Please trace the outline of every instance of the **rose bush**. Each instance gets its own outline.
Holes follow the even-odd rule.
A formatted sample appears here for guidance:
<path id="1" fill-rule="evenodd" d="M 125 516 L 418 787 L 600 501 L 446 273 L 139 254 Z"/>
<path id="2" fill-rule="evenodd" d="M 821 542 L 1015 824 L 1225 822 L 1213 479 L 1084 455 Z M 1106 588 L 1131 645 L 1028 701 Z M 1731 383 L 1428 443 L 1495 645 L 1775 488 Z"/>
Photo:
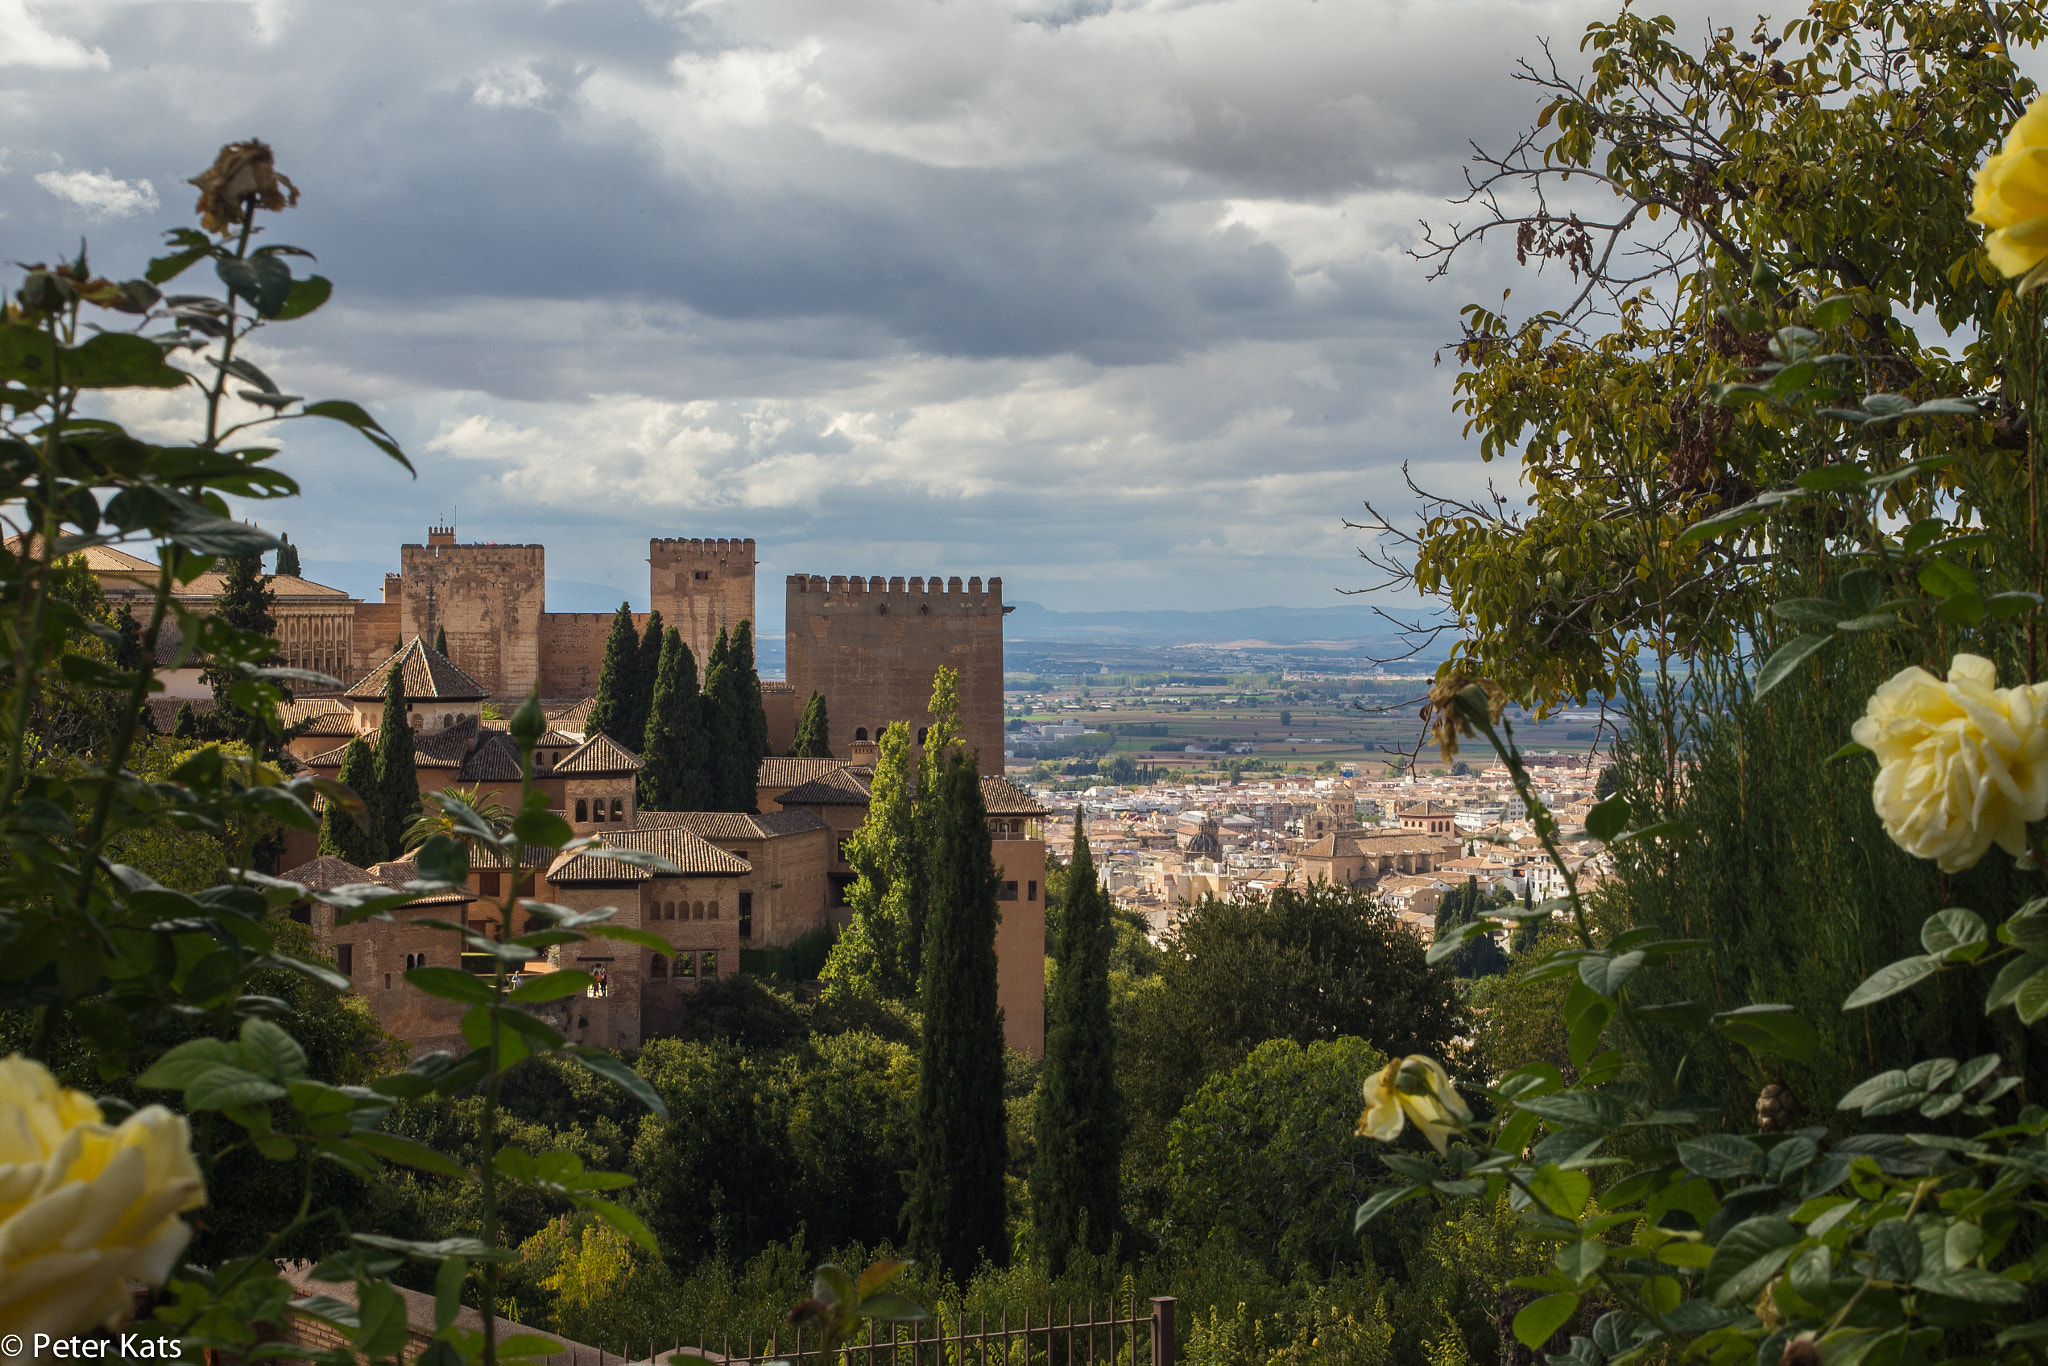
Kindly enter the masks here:
<path id="1" fill-rule="evenodd" d="M 1890 838 L 1915 856 L 1934 860 L 1945 873 L 1974 866 L 1994 843 L 2015 857 L 2027 849 L 2026 825 L 2048 813 L 2048 684 L 1999 689 L 1995 664 L 1977 655 L 1957 654 L 1945 682 L 1918 666 L 1904 669 L 1877 690 L 1851 732 L 1856 742 L 1873 752 L 1882 766 L 1873 789 L 1873 802 Z"/>
<path id="2" fill-rule="evenodd" d="M 1990 229 L 1984 246 L 1992 264 L 2007 277 L 2025 275 L 2048 258 L 2048 109 L 2037 99 L 2013 125 L 2000 152 L 1989 157 L 1974 179 L 1970 220 Z"/>
<path id="3" fill-rule="evenodd" d="M 60 1337 L 118 1324 L 130 1309 L 129 1279 L 161 1287 L 190 1238 L 191 1230 L 177 1215 L 203 1205 L 205 1194 L 185 1118 L 153 1104 L 110 1126 L 97 1103 L 81 1092 L 61 1087 L 48 1069 L 17 1054 L 0 1060 L 0 1332 L 29 1337 L 39 1333 Z"/>

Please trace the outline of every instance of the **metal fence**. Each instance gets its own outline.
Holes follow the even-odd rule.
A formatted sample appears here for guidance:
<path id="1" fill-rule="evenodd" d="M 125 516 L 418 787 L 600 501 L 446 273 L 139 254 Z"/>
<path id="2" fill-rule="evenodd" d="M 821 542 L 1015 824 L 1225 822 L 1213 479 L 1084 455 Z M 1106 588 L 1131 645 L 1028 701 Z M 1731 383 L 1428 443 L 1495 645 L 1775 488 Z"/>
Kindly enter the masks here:
<path id="1" fill-rule="evenodd" d="M 848 1366 L 1173 1366 L 1175 1359 L 1174 1298 L 1154 1297 L 1143 1309 L 1134 1302 L 1126 1315 L 1112 1305 L 1099 1319 L 1093 1301 L 1079 1319 L 1071 1303 L 1060 1314 L 1049 1304 L 1041 1317 L 1028 1309 L 1014 1322 L 1007 1310 L 993 1324 L 985 1312 L 968 1316 L 941 1306 L 925 1321 L 890 1325 L 868 1324 L 859 1340 L 842 1345 Z M 772 1362 L 789 1362 L 796 1366 L 829 1366 L 815 1332 L 791 1329 L 774 1331 L 764 1343 L 751 1333 L 743 1344 L 730 1338 L 653 1349 L 644 1360 L 676 1366 L 765 1366 Z M 635 1359 L 622 1355 L 611 1360 L 623 1364 Z"/>

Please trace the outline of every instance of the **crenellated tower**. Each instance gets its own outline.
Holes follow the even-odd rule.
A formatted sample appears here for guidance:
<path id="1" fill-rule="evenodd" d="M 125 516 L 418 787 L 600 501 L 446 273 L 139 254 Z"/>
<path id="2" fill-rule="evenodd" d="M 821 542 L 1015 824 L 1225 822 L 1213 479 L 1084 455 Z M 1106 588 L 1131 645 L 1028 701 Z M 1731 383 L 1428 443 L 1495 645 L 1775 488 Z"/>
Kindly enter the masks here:
<path id="1" fill-rule="evenodd" d="M 717 634 L 744 619 L 759 622 L 755 614 L 756 542 L 751 538 L 658 538 L 650 541 L 650 598 L 652 608 L 661 614 L 666 625 L 677 627 L 692 650 L 701 676 Z"/>

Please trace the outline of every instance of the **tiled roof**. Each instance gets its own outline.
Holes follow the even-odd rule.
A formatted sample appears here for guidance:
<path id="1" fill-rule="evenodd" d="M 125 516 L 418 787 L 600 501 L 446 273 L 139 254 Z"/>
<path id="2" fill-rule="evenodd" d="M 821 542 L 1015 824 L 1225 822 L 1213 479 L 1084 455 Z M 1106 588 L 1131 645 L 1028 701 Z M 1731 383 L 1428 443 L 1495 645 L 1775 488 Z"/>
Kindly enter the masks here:
<path id="1" fill-rule="evenodd" d="M 1373 831 L 1357 829 L 1336 831 L 1303 848 L 1299 857 L 1323 858 L 1355 856 L 1361 854 L 1441 853 L 1462 849 L 1462 843 L 1448 836 L 1429 835 L 1416 831 Z"/>
<path id="2" fill-rule="evenodd" d="M 538 748 L 572 748 L 582 743 L 577 734 L 551 729 L 543 734 L 536 742 Z"/>
<path id="3" fill-rule="evenodd" d="M 389 861 L 373 865 L 368 871 L 371 880 L 396 888 L 403 888 L 407 882 L 418 880 L 421 875 L 416 863 L 408 859 Z M 407 904 L 407 908 L 440 905 L 465 905 L 478 900 L 475 895 L 465 890 L 450 889 L 425 894 Z"/>
<path id="4" fill-rule="evenodd" d="M 218 704 L 211 696 L 201 699 L 178 699 L 158 696 L 149 698 L 147 703 L 159 734 L 169 735 L 175 723 L 177 712 L 188 703 L 199 716 L 216 710 Z"/>
<path id="5" fill-rule="evenodd" d="M 782 756 L 768 756 L 762 760 L 757 777 L 757 787 L 794 787 L 825 775 L 836 769 L 848 767 L 848 761 L 834 758 L 802 758 Z"/>
<path id="6" fill-rule="evenodd" d="M 587 718 L 595 703 L 595 696 L 585 698 L 559 709 L 546 712 L 546 719 L 552 729 L 573 734 L 582 734 L 587 732 Z"/>
<path id="7" fill-rule="evenodd" d="M 1442 805 L 1433 800 L 1428 800 L 1401 809 L 1398 814 L 1402 817 L 1449 817 L 1457 814 L 1453 809 Z"/>
<path id="8" fill-rule="evenodd" d="M 397 652 L 345 691 L 344 696 L 369 700 L 380 700 L 384 693 L 387 674 L 394 667 L 401 667 L 404 696 L 409 701 L 480 701 L 490 696 L 487 689 L 416 635 Z"/>
<path id="9" fill-rule="evenodd" d="M 793 787 L 775 799 L 785 809 L 802 806 L 824 805 L 847 806 L 867 806 L 870 801 L 870 782 L 873 769 L 866 767 L 838 766 Z"/>
<path id="10" fill-rule="evenodd" d="M 470 848 L 470 865 L 473 869 L 502 870 L 511 868 L 511 862 L 492 847 L 473 844 Z M 524 845 L 521 851 L 521 867 L 530 872 L 546 869 L 557 857 L 557 850 L 551 847 Z"/>
<path id="11" fill-rule="evenodd" d="M 983 776 L 980 781 L 985 807 L 989 815 L 1016 815 L 1043 816 L 1049 813 L 1026 793 L 1006 778 L 999 776 Z"/>
<path id="12" fill-rule="evenodd" d="M 603 835 L 603 845 L 643 850 L 665 858 L 686 876 L 742 876 L 753 871 L 748 862 L 713 846 L 686 827 L 672 826 L 649 828 L 635 827 Z M 547 880 L 558 885 L 582 882 L 635 882 L 651 880 L 656 875 L 645 869 L 603 857 L 599 849 L 564 854 L 548 869 Z"/>
<path id="13" fill-rule="evenodd" d="M 333 856 L 322 855 L 279 875 L 284 880 L 300 883 L 313 890 L 332 890 L 339 887 L 379 881 L 364 869 Z"/>
<path id="14" fill-rule="evenodd" d="M 812 811 L 799 809 L 759 814 L 715 812 L 674 812 L 640 811 L 634 826 L 627 830 L 682 827 L 708 840 L 763 840 L 828 828 Z"/>
<path id="15" fill-rule="evenodd" d="M 607 735 L 600 733 L 593 736 L 573 752 L 567 755 L 551 770 L 551 774 L 595 775 L 633 773 L 643 768 L 643 760 Z"/>
<path id="16" fill-rule="evenodd" d="M 519 783 L 521 779 L 518 745 L 506 733 L 494 731 L 483 731 L 474 749 L 462 760 L 459 777 L 462 782 Z"/>

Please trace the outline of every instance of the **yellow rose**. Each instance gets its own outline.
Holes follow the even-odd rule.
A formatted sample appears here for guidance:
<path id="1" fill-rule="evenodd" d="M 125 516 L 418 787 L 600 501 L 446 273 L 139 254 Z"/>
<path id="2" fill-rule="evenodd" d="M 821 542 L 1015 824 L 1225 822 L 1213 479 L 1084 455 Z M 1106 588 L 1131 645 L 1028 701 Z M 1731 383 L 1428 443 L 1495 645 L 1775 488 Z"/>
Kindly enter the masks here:
<path id="1" fill-rule="evenodd" d="M 131 1306 L 127 1280 L 162 1285 L 191 1235 L 177 1213 L 204 1204 L 203 1181 L 192 1155 L 187 1122 L 160 1106 L 146 1107 L 117 1126 L 107 1125 L 97 1104 L 83 1093 L 62 1088 L 46 1068 L 17 1054 L 0 1060 L 0 1333 L 62 1337 L 118 1324 Z"/>
<path id="2" fill-rule="evenodd" d="M 1916 666 L 1900 672 L 1877 690 L 1851 732 L 1882 764 L 1872 797 L 1889 837 L 1913 855 L 1935 860 L 1943 871 L 1954 872 L 1973 866 L 1994 843 L 2015 856 L 2026 849 L 2026 826 L 2048 812 L 2048 684 L 1998 689 L 1995 666 L 1983 657 L 1955 655 L 1946 683 Z"/>
<path id="3" fill-rule="evenodd" d="M 1991 156 L 1975 175 L 1970 220 L 1991 229 L 1984 244 L 1995 268 L 2008 277 L 2024 275 L 2048 257 L 2048 108 L 2038 98 L 2013 125 L 2000 152 Z"/>
<path id="4" fill-rule="evenodd" d="M 1388 1142 L 1399 1136 L 1405 1120 L 1411 1119 L 1441 1154 L 1446 1150 L 1446 1139 L 1470 1121 L 1471 1114 L 1439 1064 L 1427 1056 L 1415 1055 L 1392 1061 L 1364 1085 L 1366 1107 L 1359 1119 L 1359 1134 Z"/>

